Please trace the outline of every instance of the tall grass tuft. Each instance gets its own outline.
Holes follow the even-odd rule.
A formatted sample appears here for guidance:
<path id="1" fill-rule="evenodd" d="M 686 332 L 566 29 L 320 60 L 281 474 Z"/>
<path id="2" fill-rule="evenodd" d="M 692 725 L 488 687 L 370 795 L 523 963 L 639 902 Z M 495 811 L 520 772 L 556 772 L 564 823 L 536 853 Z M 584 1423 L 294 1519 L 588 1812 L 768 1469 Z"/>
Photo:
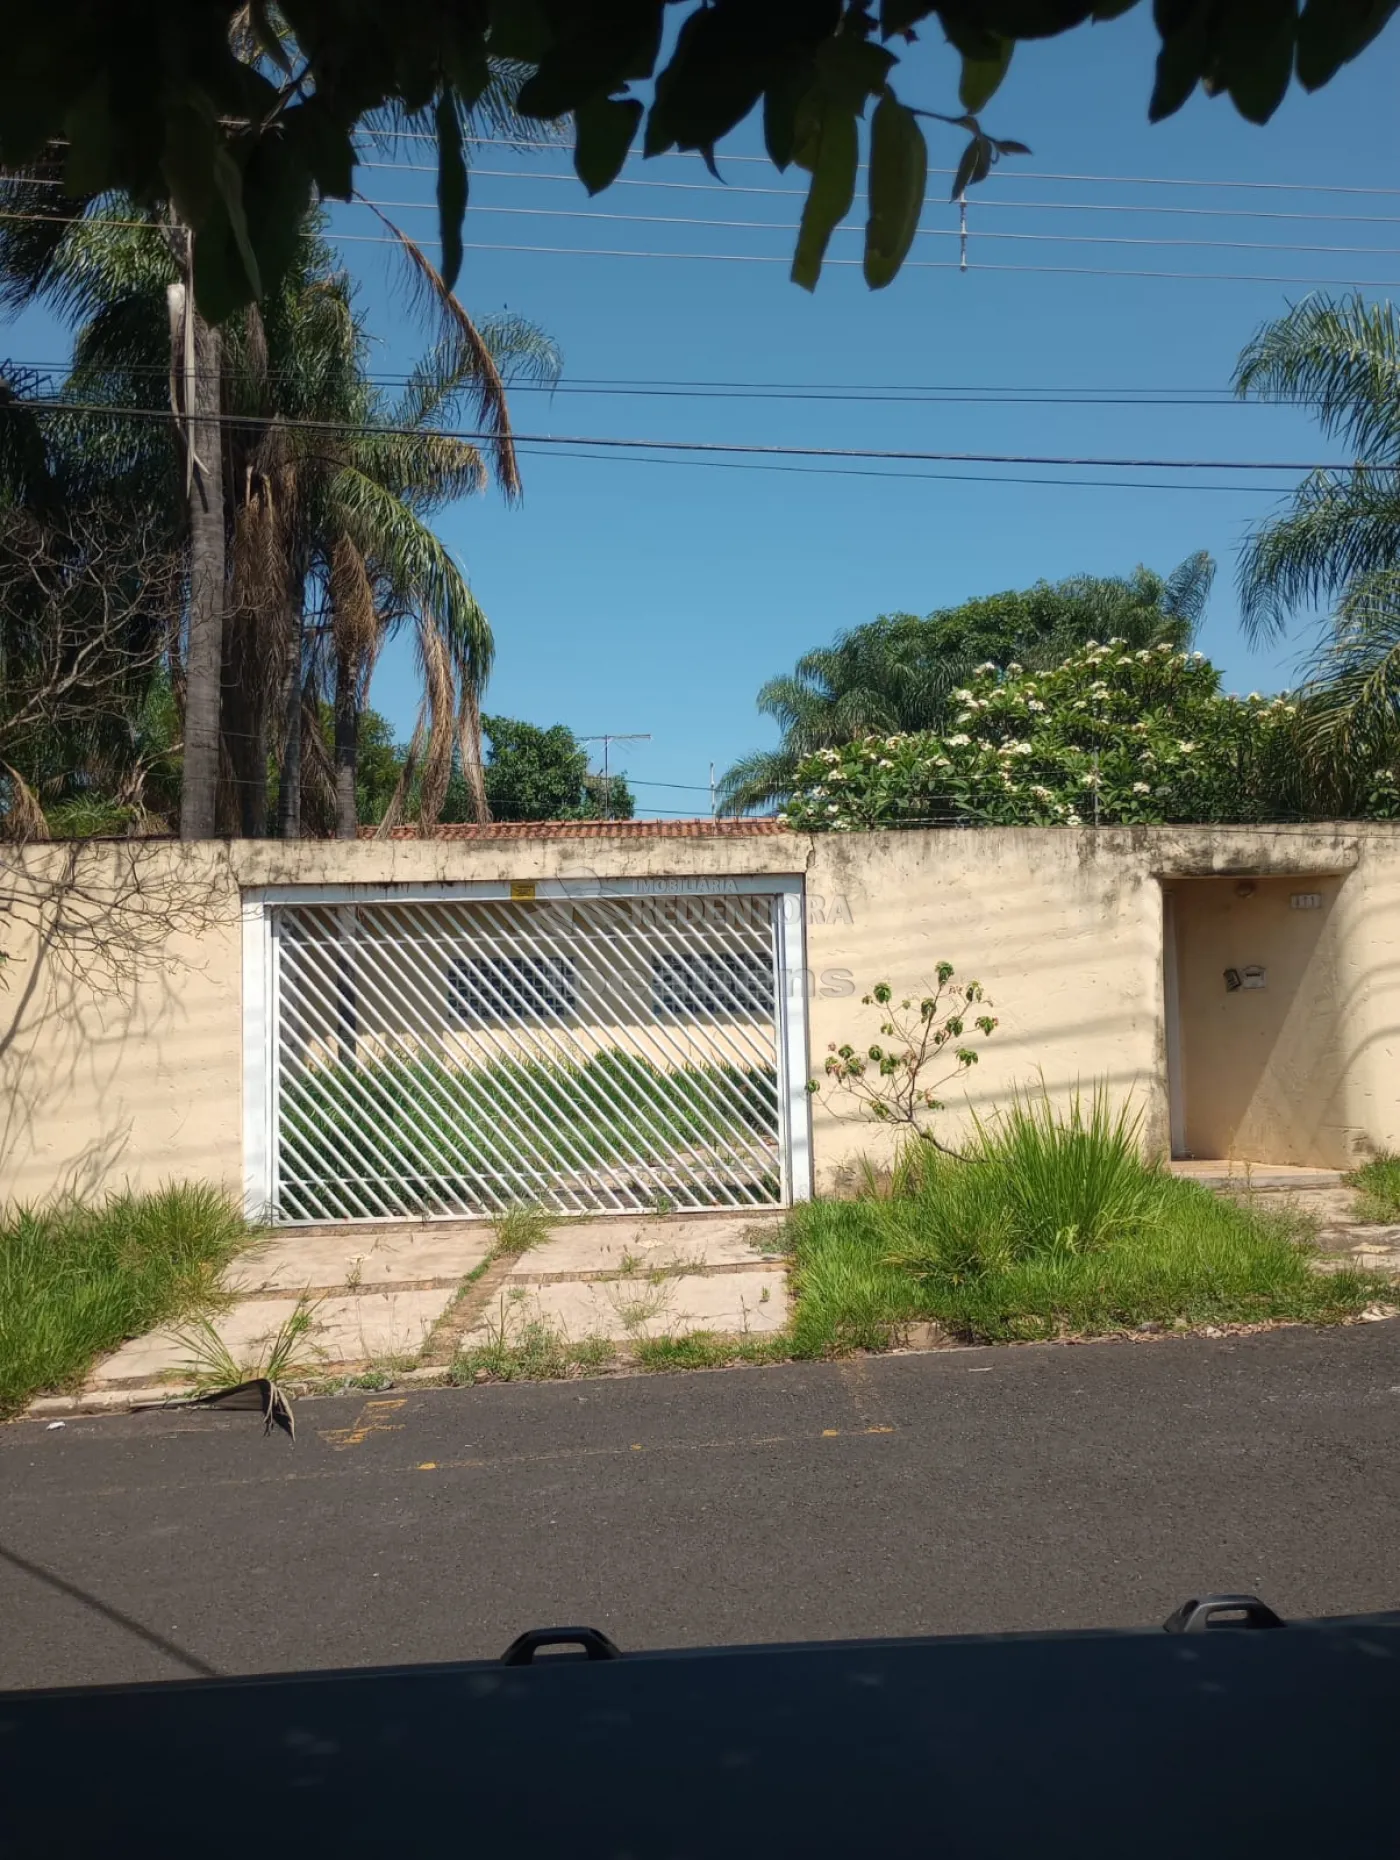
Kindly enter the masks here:
<path id="1" fill-rule="evenodd" d="M 1016 1098 L 1005 1111 L 977 1127 L 966 1161 L 911 1143 L 886 1178 L 868 1177 L 866 1195 L 851 1201 L 815 1201 L 795 1209 L 790 1224 L 796 1294 L 794 1345 L 804 1356 L 884 1346 L 911 1320 L 934 1320 L 967 1342 L 1027 1340 L 1128 1330 L 1144 1323 L 1248 1322 L 1281 1319 L 1335 1320 L 1396 1293 L 1385 1275 L 1347 1270 L 1319 1275 L 1309 1263 L 1316 1246 L 1306 1219 L 1245 1208 L 1171 1175 L 1140 1152 L 1141 1120 L 1128 1109 L 1115 1110 L 1101 1088 L 1058 1109 L 1045 1094 Z"/>
<path id="2" fill-rule="evenodd" d="M 1359 1221 L 1384 1224 L 1400 1223 L 1400 1154 L 1386 1151 L 1379 1154 L 1343 1178 L 1346 1184 L 1357 1192 L 1353 1212 Z"/>
<path id="3" fill-rule="evenodd" d="M 74 1384 L 98 1356 L 163 1321 L 219 1307 L 218 1274 L 230 1258 L 253 1236 L 236 1206 L 217 1189 L 200 1185 L 171 1185 L 151 1194 L 119 1193 L 93 1205 L 70 1201 L 45 1208 L 17 1207 L 0 1214 L 0 1414 L 13 1412 L 35 1393 Z"/>

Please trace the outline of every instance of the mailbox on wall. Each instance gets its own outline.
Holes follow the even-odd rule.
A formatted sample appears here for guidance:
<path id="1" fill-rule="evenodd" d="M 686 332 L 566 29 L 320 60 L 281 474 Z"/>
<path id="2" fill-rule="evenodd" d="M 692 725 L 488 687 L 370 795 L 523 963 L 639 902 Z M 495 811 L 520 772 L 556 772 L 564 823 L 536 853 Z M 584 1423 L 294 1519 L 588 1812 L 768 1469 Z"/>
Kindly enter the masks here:
<path id="1" fill-rule="evenodd" d="M 1227 992 L 1234 992 L 1238 990 L 1264 990 L 1267 986 L 1267 969 L 1262 965 L 1248 965 L 1241 969 L 1231 967 L 1224 970 L 1224 979 Z"/>

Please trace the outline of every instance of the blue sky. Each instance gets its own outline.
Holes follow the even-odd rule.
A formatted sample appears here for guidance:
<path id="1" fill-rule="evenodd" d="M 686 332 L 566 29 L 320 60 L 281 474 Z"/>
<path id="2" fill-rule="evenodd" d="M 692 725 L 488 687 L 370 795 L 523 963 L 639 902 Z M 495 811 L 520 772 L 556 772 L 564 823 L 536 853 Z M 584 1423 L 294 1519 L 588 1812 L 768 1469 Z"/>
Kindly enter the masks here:
<path id="1" fill-rule="evenodd" d="M 797 181 L 753 160 L 760 143 L 747 125 L 721 154 L 722 190 L 693 157 L 627 165 L 628 182 L 591 202 L 569 173 L 566 150 L 521 159 L 502 149 L 478 149 L 461 296 L 477 316 L 508 307 L 547 327 L 564 352 L 563 392 L 518 392 L 512 414 L 521 434 L 1022 455 L 1306 461 L 1338 456 L 1301 411 L 1256 406 L 1051 404 L 1042 391 L 1221 392 L 1248 334 L 1309 284 L 1089 275 L 1097 271 L 1203 272 L 1400 283 L 1400 160 L 1388 129 L 1400 66 L 1394 29 L 1316 98 L 1293 93 L 1266 130 L 1243 123 L 1226 100 L 1194 99 L 1176 119 L 1151 128 L 1145 119 L 1156 36 L 1142 7 L 1124 19 L 1022 50 L 985 119 L 989 131 L 1029 142 L 1034 157 L 1007 163 L 969 203 L 969 271 L 955 269 L 957 218 L 935 173 L 914 258 L 951 268 L 909 268 L 885 293 L 869 294 L 856 266 L 830 266 L 813 298 L 787 281 L 796 198 Z M 441 522 L 497 632 L 497 666 L 484 707 L 580 732 L 650 732 L 621 753 L 645 812 L 706 812 L 708 769 L 775 738 L 753 707 L 758 686 L 808 648 L 883 611 L 925 611 L 982 593 L 1079 572 L 1124 573 L 1141 561 L 1163 570 L 1204 546 L 1220 569 L 1202 643 L 1237 690 L 1284 683 L 1299 641 L 1249 651 L 1238 630 L 1233 571 L 1240 537 L 1292 481 L 1287 474 L 1198 472 L 1198 488 L 1146 490 L 1063 482 L 1128 478 L 1181 484 L 1191 473 L 848 461 L 844 476 L 789 458 L 781 471 L 676 463 L 677 455 L 579 456 L 524 447 L 525 501 L 511 509 L 493 492 L 454 508 Z M 379 342 L 375 368 L 401 374 L 419 338 L 371 213 L 359 207 L 335 214 Z M 584 391 L 601 382 L 860 386 L 872 390 L 1040 390 L 1038 405 Z M 956 62 L 930 35 L 907 59 L 900 94 L 932 108 L 955 109 Z M 361 187 L 379 199 L 428 205 L 431 150 L 404 145 L 397 170 L 362 170 Z M 416 704 L 411 655 L 391 646 L 378 669 L 371 699 L 407 734 Z M 66 351 L 49 319 L 27 315 L 5 345 L 20 360 L 54 362 Z M 932 163 L 955 162 L 960 134 L 931 125 Z M 433 215 L 409 203 L 398 214 L 409 229 L 430 233 Z M 837 234 L 832 256 L 859 258 L 859 233 Z M 1157 184 L 1144 178 L 1257 184 L 1230 188 Z M 728 263 L 662 256 L 693 251 L 736 255 Z M 1269 246 L 1360 248 L 1345 253 L 1265 250 Z"/>

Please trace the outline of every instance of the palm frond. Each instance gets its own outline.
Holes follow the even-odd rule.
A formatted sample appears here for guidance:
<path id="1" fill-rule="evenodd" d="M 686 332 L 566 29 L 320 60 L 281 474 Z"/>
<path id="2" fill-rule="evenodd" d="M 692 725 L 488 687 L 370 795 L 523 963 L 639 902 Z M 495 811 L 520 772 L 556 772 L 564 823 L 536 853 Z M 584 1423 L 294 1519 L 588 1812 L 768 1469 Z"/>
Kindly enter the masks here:
<path id="1" fill-rule="evenodd" d="M 1259 525 L 1246 540 L 1240 557 L 1239 580 L 1242 620 L 1247 636 L 1254 638 L 1282 633 L 1294 609 L 1334 598 L 1355 579 L 1395 565 L 1400 556 L 1400 480 L 1395 472 L 1358 470 L 1341 477 L 1323 471 L 1312 474 L 1296 490 L 1288 513 Z"/>
<path id="2" fill-rule="evenodd" d="M 487 435 L 498 482 L 508 499 L 519 497 L 521 485 L 504 385 L 488 346 L 455 294 L 447 289 L 438 270 L 419 245 L 373 203 L 356 194 L 388 228 L 404 261 L 411 300 L 439 332 L 439 344 L 457 345 L 460 353 L 458 368 L 464 381 L 470 381 L 476 419 Z"/>
<path id="3" fill-rule="evenodd" d="M 775 750 L 754 752 L 737 760 L 724 774 L 717 785 L 716 800 L 718 811 L 723 815 L 743 815 L 785 800 L 792 794 L 799 757 L 786 747 Z"/>
<path id="4" fill-rule="evenodd" d="M 1337 607 L 1331 635 L 1312 661 L 1304 691 L 1312 733 L 1355 757 L 1374 757 L 1376 753 L 1395 755 L 1400 747 L 1400 568 L 1385 568 L 1356 578 Z"/>
<path id="5" fill-rule="evenodd" d="M 337 471 L 331 491 L 346 533 L 356 542 L 373 574 L 384 577 L 400 601 L 439 630 L 463 676 L 470 676 L 478 690 L 485 689 L 495 651 L 490 625 L 471 591 L 465 576 L 442 540 L 401 499 L 360 470 L 347 466 Z"/>
<path id="6" fill-rule="evenodd" d="M 1242 354 L 1234 374 L 1234 388 L 1242 398 L 1253 395 L 1266 400 L 1310 403 L 1326 435 L 1345 440 L 1365 463 L 1400 467 L 1400 322 L 1391 303 L 1370 304 L 1358 295 L 1337 301 L 1315 294 L 1295 306 L 1284 316 L 1260 327 Z"/>
<path id="7" fill-rule="evenodd" d="M 1162 611 L 1170 617 L 1184 621 L 1191 633 L 1182 645 L 1188 644 L 1202 620 L 1214 581 L 1216 566 L 1213 557 L 1202 549 L 1189 556 L 1173 570 L 1167 579 L 1160 603 Z"/>
<path id="8" fill-rule="evenodd" d="M 451 777 L 454 747 L 456 700 L 453 658 L 450 643 L 431 619 L 422 618 L 415 632 L 416 656 L 425 694 L 427 726 L 419 786 L 419 820 L 424 833 L 430 834 L 442 811 Z"/>

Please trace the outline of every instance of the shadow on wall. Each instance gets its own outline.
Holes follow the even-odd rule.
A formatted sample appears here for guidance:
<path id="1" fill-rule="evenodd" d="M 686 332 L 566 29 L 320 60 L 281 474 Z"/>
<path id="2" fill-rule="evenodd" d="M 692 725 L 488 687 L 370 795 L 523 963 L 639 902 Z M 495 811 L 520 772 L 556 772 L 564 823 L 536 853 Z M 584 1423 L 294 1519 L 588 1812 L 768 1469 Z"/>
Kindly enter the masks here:
<path id="1" fill-rule="evenodd" d="M 42 1191 L 29 1198 L 87 1198 L 112 1185 L 131 1138 L 134 1119 L 114 1110 L 124 1064 L 137 1063 L 148 1091 L 151 1038 L 182 1015 L 180 978 L 190 963 L 171 946 L 181 937 L 196 936 L 226 918 L 234 892 L 223 864 L 209 857 L 175 862 L 162 842 L 44 844 L 9 850 L 0 879 L 0 1182 L 3 1196 L 24 1199 L 24 1176 L 30 1172 Z M 54 1144 L 53 1131 L 62 1132 L 62 1151 Z"/>

